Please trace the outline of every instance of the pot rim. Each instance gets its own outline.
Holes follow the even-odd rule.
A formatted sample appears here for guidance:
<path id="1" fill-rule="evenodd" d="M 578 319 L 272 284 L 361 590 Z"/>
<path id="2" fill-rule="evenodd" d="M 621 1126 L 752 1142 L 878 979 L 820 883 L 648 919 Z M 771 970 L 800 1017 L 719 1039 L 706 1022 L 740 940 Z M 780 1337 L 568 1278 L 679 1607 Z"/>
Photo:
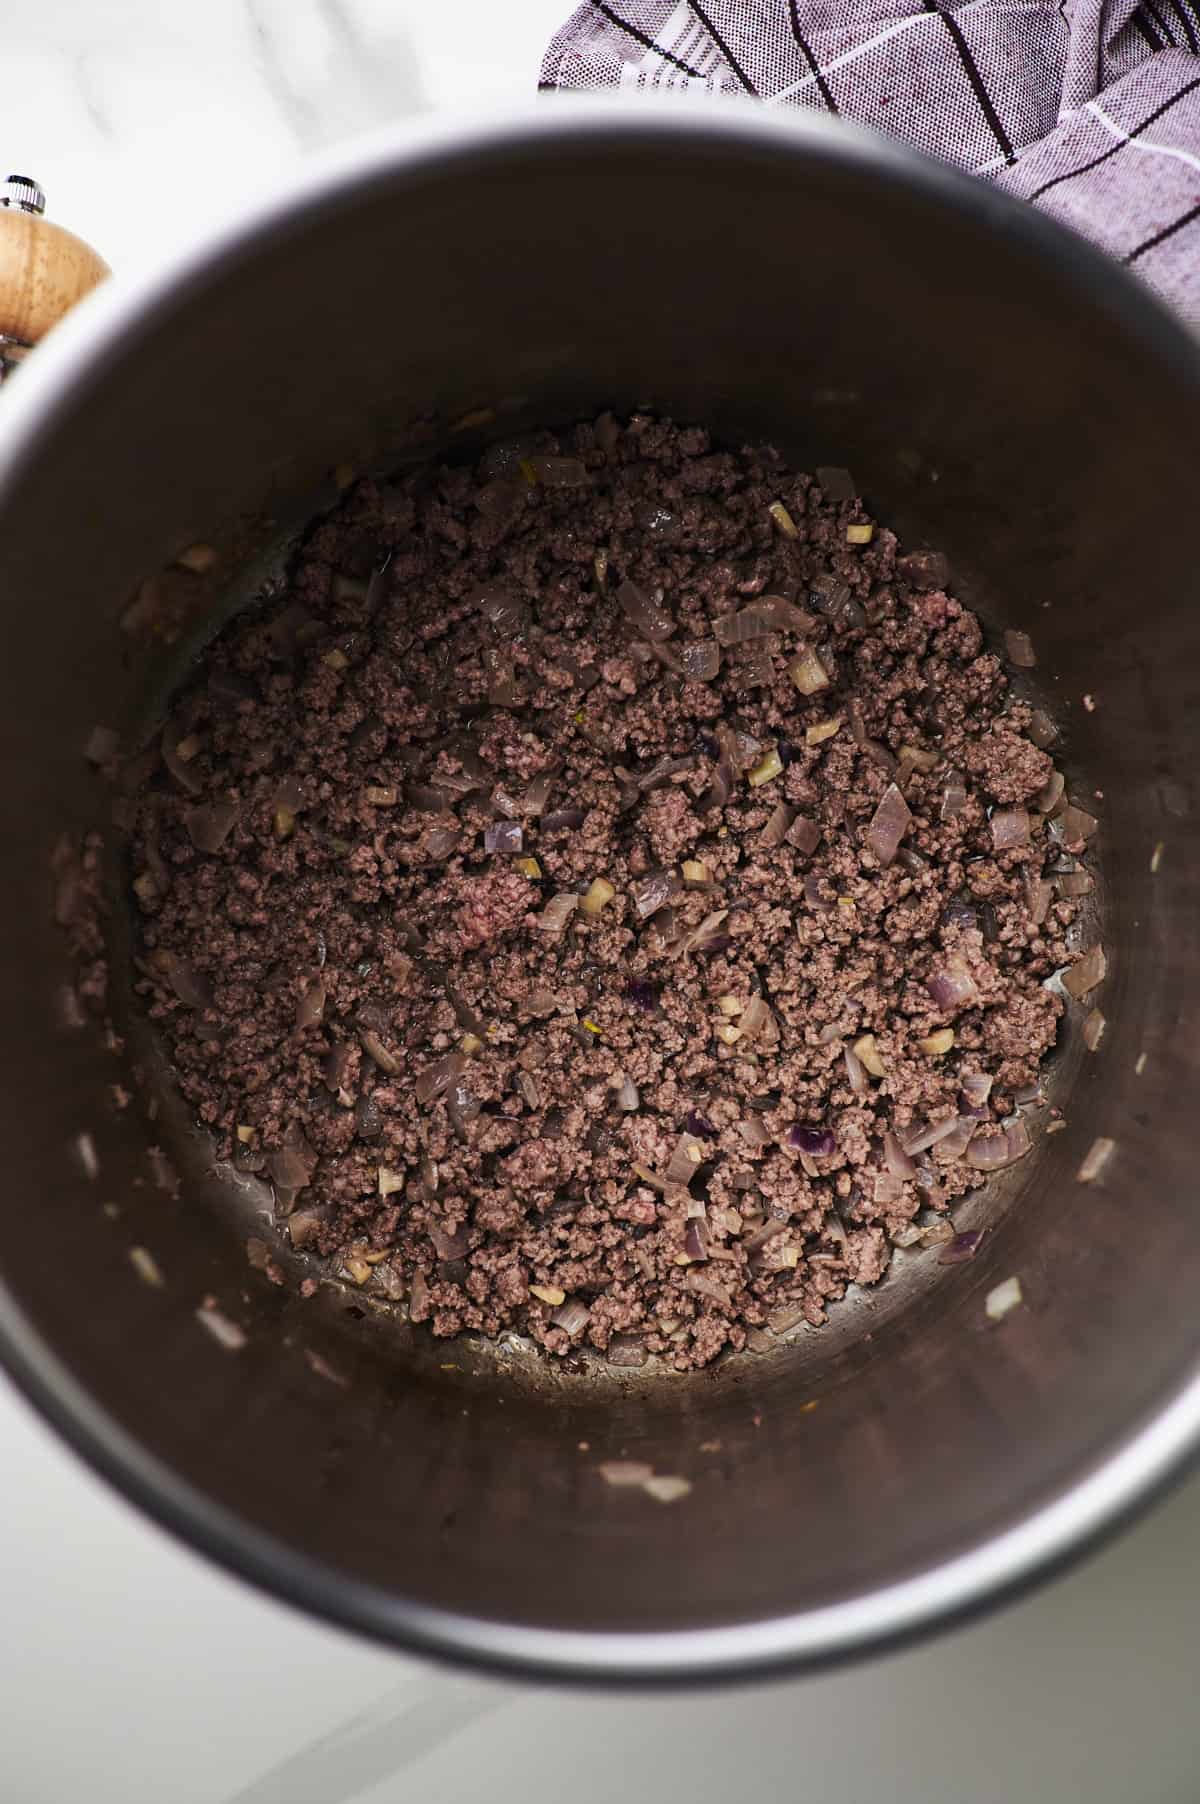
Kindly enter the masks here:
<path id="1" fill-rule="evenodd" d="M 961 1619 L 1065 1565 L 1144 1507 L 1200 1446 L 1200 1364 L 1152 1418 L 1063 1493 L 980 1546 L 896 1584 L 811 1611 L 717 1627 L 658 1632 L 578 1632 L 496 1621 L 426 1606 L 337 1572 L 245 1521 L 160 1462 L 100 1406 L 28 1319 L 0 1274 L 0 1365 L 75 1452 L 146 1514 L 188 1544 L 282 1600 L 327 1621 L 413 1652 L 542 1678 L 615 1684 L 722 1682 L 844 1661 Z M 519 143 L 529 149 L 613 134 L 652 142 L 692 137 L 714 149 L 747 145 L 867 170 L 881 183 L 920 189 L 933 204 L 978 218 L 1037 258 L 1052 261 L 1142 347 L 1200 393 L 1200 342 L 1143 284 L 1098 249 L 1024 202 L 872 132 L 815 114 L 784 114 L 734 101 L 627 97 L 583 99 L 553 101 L 486 115 L 425 117 L 370 134 L 305 163 L 159 267 L 134 278 L 114 278 L 87 297 L 51 334 L 5 394 L 0 427 L 0 518 L 20 466 L 52 438 L 65 411 L 79 405 L 91 371 L 131 343 L 150 317 L 165 315 L 265 238 L 300 231 L 349 194 L 461 160 L 466 165 Z"/>

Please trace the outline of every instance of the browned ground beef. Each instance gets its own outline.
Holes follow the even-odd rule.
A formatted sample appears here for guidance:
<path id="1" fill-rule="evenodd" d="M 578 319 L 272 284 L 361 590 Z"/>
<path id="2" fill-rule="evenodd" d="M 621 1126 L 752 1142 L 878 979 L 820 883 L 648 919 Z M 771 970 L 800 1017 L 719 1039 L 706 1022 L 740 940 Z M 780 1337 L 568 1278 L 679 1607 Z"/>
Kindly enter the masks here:
<path id="1" fill-rule="evenodd" d="M 145 998 L 171 1049 L 180 1087 L 224 1157 L 271 1175 L 293 1241 L 445 1334 L 516 1326 L 557 1355 L 586 1343 L 633 1364 L 652 1351 L 684 1370 L 792 1318 L 818 1323 L 851 1281 L 874 1283 L 920 1209 L 944 1210 L 974 1185 L 1021 1088 L 1032 1084 L 1063 1005 L 1044 980 L 1074 957 L 1066 936 L 1077 904 L 1037 880 L 1071 845 L 1069 827 L 1034 816 L 1029 841 L 996 850 L 1009 810 L 1035 807 L 1052 769 L 975 618 L 947 593 L 936 553 L 903 558 L 887 529 L 847 541 L 866 515 L 839 472 L 797 476 L 771 450 L 715 451 L 704 431 L 642 416 L 621 427 L 610 419 L 492 449 L 475 468 L 431 468 L 384 487 L 363 481 L 307 535 L 286 594 L 222 632 L 179 697 L 166 735 L 175 755 L 142 794 L 133 845 Z M 950 1138 L 907 1161 L 899 1148 L 928 1124 L 962 1119 Z M 595 915 L 577 901 L 600 878 L 616 893 Z M 893 818 L 905 828 L 895 857 L 877 834 Z M 704 866 L 699 886 L 684 883 L 683 861 Z M 950 1050 L 920 1044 L 949 1026 Z"/>

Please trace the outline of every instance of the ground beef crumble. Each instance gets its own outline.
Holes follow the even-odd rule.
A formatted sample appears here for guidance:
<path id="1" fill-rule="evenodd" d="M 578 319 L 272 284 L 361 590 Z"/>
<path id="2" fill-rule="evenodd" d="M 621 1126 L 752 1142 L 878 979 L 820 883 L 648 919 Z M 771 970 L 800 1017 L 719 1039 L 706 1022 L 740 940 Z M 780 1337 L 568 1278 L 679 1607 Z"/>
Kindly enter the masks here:
<path id="1" fill-rule="evenodd" d="M 1074 863 L 1036 808 L 1054 773 L 977 622 L 949 593 L 937 553 L 900 554 L 893 534 L 870 523 L 842 474 L 796 475 L 770 450 L 714 451 L 705 432 L 646 417 L 493 446 L 473 468 L 430 468 L 386 486 L 362 481 L 306 536 L 287 591 L 221 632 L 178 697 L 164 736 L 165 766 L 141 790 L 131 843 L 141 991 L 169 1046 L 179 1085 L 223 1157 L 270 1177 L 290 1240 L 444 1335 L 518 1327 L 554 1355 L 588 1344 L 631 1366 L 653 1352 L 683 1371 L 800 1319 L 817 1324 L 850 1282 L 875 1283 L 895 1241 L 985 1179 L 970 1150 L 992 1140 L 1054 1040 L 1062 1002 L 1045 981 L 1076 956 L 1067 936 L 1078 903 L 1050 875 Z M 927 1126 L 954 1122 L 943 1141 L 904 1153 Z"/>

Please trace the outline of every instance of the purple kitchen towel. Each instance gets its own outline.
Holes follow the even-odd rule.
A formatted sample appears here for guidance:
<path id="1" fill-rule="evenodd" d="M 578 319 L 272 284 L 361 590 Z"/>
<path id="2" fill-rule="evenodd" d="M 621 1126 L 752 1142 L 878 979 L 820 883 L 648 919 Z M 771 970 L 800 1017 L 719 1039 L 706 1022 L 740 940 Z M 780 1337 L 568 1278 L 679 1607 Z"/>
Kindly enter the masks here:
<path id="1" fill-rule="evenodd" d="M 544 58 L 541 86 L 548 88 L 693 91 L 754 97 L 767 106 L 808 105 L 884 131 L 989 179 L 1054 214 L 1138 272 L 1194 324 L 1200 325 L 1200 0 L 936 0 L 585 0 L 555 36 Z"/>

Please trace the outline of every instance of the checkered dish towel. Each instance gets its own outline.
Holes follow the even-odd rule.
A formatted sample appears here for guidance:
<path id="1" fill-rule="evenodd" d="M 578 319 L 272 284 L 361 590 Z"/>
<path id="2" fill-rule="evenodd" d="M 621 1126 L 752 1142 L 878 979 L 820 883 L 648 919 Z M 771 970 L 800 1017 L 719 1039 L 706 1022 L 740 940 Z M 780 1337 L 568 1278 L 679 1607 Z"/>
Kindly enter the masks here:
<path id="1" fill-rule="evenodd" d="M 752 96 L 769 106 L 810 106 L 890 133 L 928 153 L 940 155 L 1052 213 L 1138 272 L 1194 324 L 1200 326 L 1200 0 L 630 0 L 585 0 L 553 39 L 543 62 L 541 87 L 570 89 L 679 90 Z"/>

